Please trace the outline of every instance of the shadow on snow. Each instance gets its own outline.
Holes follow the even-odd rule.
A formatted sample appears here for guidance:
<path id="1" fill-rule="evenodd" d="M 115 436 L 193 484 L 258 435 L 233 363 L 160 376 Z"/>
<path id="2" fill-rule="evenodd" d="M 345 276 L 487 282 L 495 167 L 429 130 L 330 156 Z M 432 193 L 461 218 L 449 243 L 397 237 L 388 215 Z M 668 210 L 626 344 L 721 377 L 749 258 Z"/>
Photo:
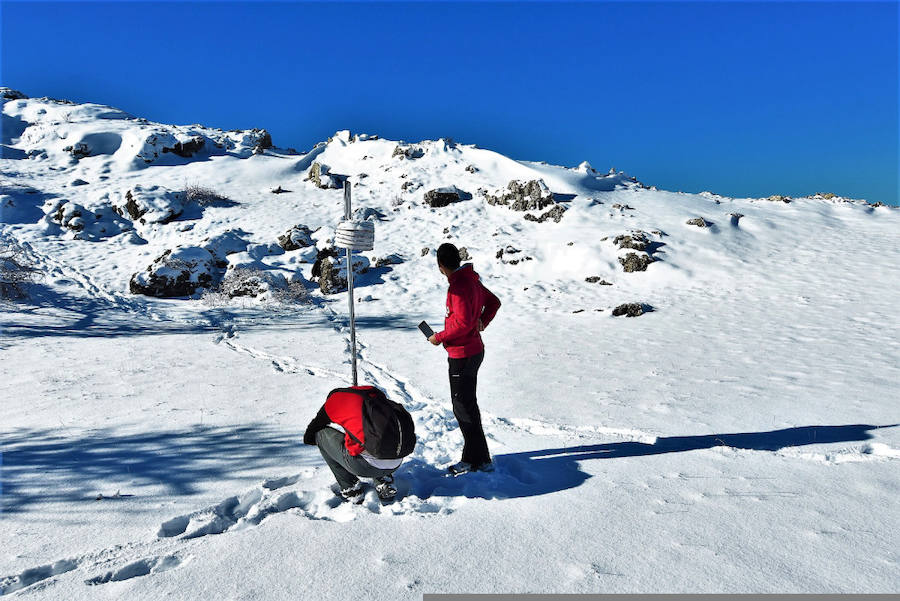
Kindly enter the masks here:
<path id="1" fill-rule="evenodd" d="M 41 505 L 94 502 L 98 493 L 111 494 L 120 489 L 124 496 L 136 491 L 137 487 L 159 485 L 164 489 L 156 498 L 164 499 L 201 492 L 209 483 L 240 474 L 292 464 L 314 465 L 318 463 L 319 454 L 301 453 L 297 435 L 261 424 L 251 424 L 234 427 L 197 426 L 189 429 L 121 434 L 106 430 L 79 431 L 75 436 L 67 436 L 62 428 L 20 429 L 0 435 L 0 484 L 0 514 L 13 515 Z"/>
<path id="2" fill-rule="evenodd" d="M 864 441 L 872 438 L 871 430 L 895 426 L 860 425 L 820 426 L 798 427 L 766 432 L 736 433 L 692 436 L 660 437 L 652 444 L 636 442 L 618 442 L 536 450 L 494 456 L 496 471 L 490 474 L 480 473 L 469 474 L 459 477 L 451 477 L 444 471 L 418 460 L 409 461 L 400 468 L 398 476 L 402 476 L 401 494 L 414 494 L 420 498 L 462 496 L 473 498 L 501 499 L 535 496 L 561 491 L 579 486 L 592 476 L 580 469 L 579 462 L 596 459 L 613 459 L 665 454 L 707 449 L 721 446 L 744 450 L 775 451 L 783 448 L 819 444 Z"/>
<path id="3" fill-rule="evenodd" d="M 248 330 L 259 331 L 269 328 L 332 328 L 336 325 L 350 325 L 347 316 L 339 316 L 329 319 L 311 310 L 337 301 L 311 298 L 309 304 L 291 304 L 251 307 L 210 307 L 200 311 L 190 310 L 190 314 L 182 318 L 149 318 L 143 313 L 156 310 L 163 315 L 169 311 L 180 311 L 183 307 L 178 304 L 203 302 L 166 299 L 159 305 L 136 296 L 126 306 L 101 298 L 63 293 L 39 284 L 31 284 L 29 288 L 29 298 L 25 301 L 4 301 L 0 315 L 0 346 L 15 339 L 49 337 L 100 337 L 111 338 L 129 336 L 213 333 L 232 330 L 236 327 L 246 326 Z M 356 320 L 358 327 L 369 329 L 415 329 L 416 325 L 407 317 L 399 315 L 358 316 Z"/>

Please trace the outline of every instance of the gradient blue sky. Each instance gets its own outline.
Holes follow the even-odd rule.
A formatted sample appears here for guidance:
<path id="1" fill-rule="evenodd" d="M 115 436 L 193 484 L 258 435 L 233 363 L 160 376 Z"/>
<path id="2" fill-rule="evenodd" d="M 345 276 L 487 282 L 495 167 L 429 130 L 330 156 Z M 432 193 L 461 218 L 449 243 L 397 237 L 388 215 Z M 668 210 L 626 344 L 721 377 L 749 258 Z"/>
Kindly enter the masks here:
<path id="1" fill-rule="evenodd" d="M 304 150 L 342 128 L 410 141 L 448 136 L 511 156 L 572 166 L 586 159 L 601 171 L 614 166 L 652 185 L 671 190 L 710 191 L 733 196 L 802 195 L 821 191 L 898 204 L 898 3 L 818 2 L 513 3 L 79 2 L 2 2 L 1 82 L 26 94 L 105 103 L 165 124 L 199 123 L 224 129 L 266 127 L 277 145 Z"/>

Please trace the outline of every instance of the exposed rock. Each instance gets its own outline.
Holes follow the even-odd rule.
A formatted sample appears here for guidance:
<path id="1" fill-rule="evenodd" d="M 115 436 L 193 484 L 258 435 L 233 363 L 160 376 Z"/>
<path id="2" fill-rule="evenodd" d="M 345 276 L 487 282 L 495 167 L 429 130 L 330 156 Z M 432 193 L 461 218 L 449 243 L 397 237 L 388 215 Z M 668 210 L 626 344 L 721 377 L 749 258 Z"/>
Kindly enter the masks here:
<path id="1" fill-rule="evenodd" d="M 313 246 L 315 243 L 311 237 L 312 231 L 306 225 L 300 224 L 291 228 L 284 234 L 278 237 L 278 245 L 286 251 L 291 251 L 306 247 Z"/>
<path id="2" fill-rule="evenodd" d="M 74 233 L 73 238 L 91 241 L 98 241 L 133 229 L 132 224 L 118 215 L 108 206 L 99 206 L 93 209 L 88 208 L 78 203 L 58 199 L 45 205 L 45 222 L 52 222 Z"/>
<path id="3" fill-rule="evenodd" d="M 137 184 L 131 189 L 126 191 L 124 195 L 114 199 L 112 203 L 115 211 L 123 217 L 127 215 L 133 220 L 139 220 L 142 224 L 151 223 L 167 224 L 182 214 L 188 201 L 185 194 L 181 192 L 171 191 L 159 186 L 144 187 Z"/>
<path id="4" fill-rule="evenodd" d="M 586 278 L 585 277 L 585 281 L 589 283 L 598 283 L 599 285 L 610 286 L 613 284 L 598 276 L 590 276 Z"/>
<path id="5" fill-rule="evenodd" d="M 272 190 L 270 191 L 275 194 L 288 193 L 292 191 L 282 188 L 279 184 L 279 186 Z"/>
<path id="6" fill-rule="evenodd" d="M 205 143 L 205 139 L 201 136 L 196 136 L 185 142 L 178 141 L 171 147 L 163 147 L 162 150 L 164 154 L 170 152 L 185 158 L 189 158 L 204 147 Z"/>
<path id="7" fill-rule="evenodd" d="M 776 202 L 791 203 L 791 197 L 780 195 L 773 195 L 765 199 L 771 201 Z"/>
<path id="8" fill-rule="evenodd" d="M 11 89 L 7 87 L 0 87 L 0 98 L 8 100 L 15 100 L 28 99 L 28 96 L 18 91 Z"/>
<path id="9" fill-rule="evenodd" d="M 423 256 L 423 257 L 429 254 L 431 251 L 429 247 L 423 247 L 421 251 L 421 256 Z"/>
<path id="10" fill-rule="evenodd" d="M 406 191 L 412 186 L 415 184 L 411 181 L 405 181 L 401 186 L 401 190 Z"/>
<path id="11" fill-rule="evenodd" d="M 493 194 L 485 192 L 485 198 L 488 204 L 509 206 L 512 210 L 521 211 L 541 210 L 550 205 L 555 203 L 555 199 L 552 193 L 543 181 L 539 179 L 523 183 L 517 180 L 510 181 L 505 189 L 496 190 Z"/>
<path id="12" fill-rule="evenodd" d="M 739 213 L 730 213 L 729 215 L 731 219 L 730 220 L 731 225 L 735 226 L 739 225 L 739 223 L 740 219 L 744 217 L 744 215 Z"/>
<path id="13" fill-rule="evenodd" d="M 533 257 L 527 256 L 519 256 L 522 251 L 508 244 L 506 247 L 498 250 L 496 254 L 496 258 L 501 260 L 502 263 L 506 264 L 515 265 L 523 261 L 528 261 L 533 260 Z M 515 258 L 507 258 L 511 255 L 515 255 Z"/>
<path id="14" fill-rule="evenodd" d="M 342 188 L 344 182 L 348 177 L 330 173 L 330 168 L 326 165 L 314 161 L 308 173 L 308 177 L 318 188 L 325 189 L 329 189 Z"/>
<path id="15" fill-rule="evenodd" d="M 254 154 L 262 154 L 264 150 L 273 147 L 273 142 L 270 134 L 267 130 L 254 128 L 251 133 L 257 137 L 256 143 L 253 150 Z"/>
<path id="16" fill-rule="evenodd" d="M 615 237 L 613 242 L 621 249 L 631 249 L 641 251 L 646 251 L 650 242 L 645 233 L 638 230 L 627 235 L 620 235 Z"/>
<path id="17" fill-rule="evenodd" d="M 425 203 L 434 208 L 445 207 L 452 203 L 459 202 L 462 198 L 461 191 L 455 186 L 448 186 L 431 190 L 425 193 L 424 198 Z"/>
<path id="18" fill-rule="evenodd" d="M 200 288 L 207 288 L 211 286 L 217 273 L 219 266 L 213 254 L 208 249 L 195 246 L 188 246 L 166 251 L 149 266 L 146 271 L 133 274 L 129 284 L 130 293 L 165 298 L 192 296 Z"/>
<path id="19" fill-rule="evenodd" d="M 80 186 L 87 185 L 90 183 L 82 179 L 79 178 L 74 180 L 69 184 L 72 186 Z"/>
<path id="20" fill-rule="evenodd" d="M 459 256 L 461 261 L 467 261 L 472 260 L 472 258 L 469 254 L 467 248 L 468 247 L 461 247 L 457 250 L 459 251 Z"/>
<path id="21" fill-rule="evenodd" d="M 332 294 L 345 291 L 348 285 L 347 278 L 346 260 L 341 259 L 334 257 L 324 256 L 319 264 L 319 270 L 318 281 L 320 289 L 323 294 Z M 352 261 L 354 274 L 363 274 L 367 272 L 370 265 L 368 259 L 361 255 L 352 255 Z"/>
<path id="22" fill-rule="evenodd" d="M 554 222 L 559 223 L 567 209 L 562 205 L 556 204 L 549 210 L 537 217 L 528 212 L 523 218 L 527 220 L 541 223 L 551 218 Z"/>
<path id="23" fill-rule="evenodd" d="M 375 268 L 381 267 L 400 264 L 404 262 L 402 256 L 396 253 L 391 254 L 381 258 L 377 258 L 375 262 Z"/>
<path id="24" fill-rule="evenodd" d="M 629 253 L 624 257 L 619 257 L 619 261 L 622 265 L 625 272 L 646 271 L 648 265 L 656 260 L 650 256 L 645 254 Z"/>
<path id="25" fill-rule="evenodd" d="M 391 157 L 399 157 L 402 159 L 416 159 L 424 156 L 424 151 L 421 147 L 411 146 L 403 146 L 399 145 L 395 147 Z"/>
<path id="26" fill-rule="evenodd" d="M 473 174 L 479 171 L 478 168 L 473 165 L 469 164 L 465 169 L 466 172 L 473 173 Z"/>
<path id="27" fill-rule="evenodd" d="M 612 205 L 612 208 L 617 209 L 621 211 L 628 210 L 634 210 L 634 207 L 632 207 L 626 204 L 624 204 L 616 203 Z"/>
<path id="28" fill-rule="evenodd" d="M 637 317 L 652 309 L 648 306 L 640 303 L 626 303 L 618 306 L 613 310 L 612 315 L 615 316 L 620 316 L 624 315 L 628 317 Z"/>
<path id="29" fill-rule="evenodd" d="M 705 228 L 710 227 L 714 223 L 707 221 L 701 217 L 697 217 L 699 218 L 694 218 L 687 221 L 686 224 L 696 226 L 701 228 Z"/>
<path id="30" fill-rule="evenodd" d="M 316 258 L 312 268 L 311 277 L 316 278 L 321 277 L 322 269 L 322 265 L 325 259 L 336 258 L 338 257 L 338 251 L 333 247 L 326 247 L 318 250 Z"/>
<path id="31" fill-rule="evenodd" d="M 91 151 L 86 143 L 76 143 L 76 144 L 64 147 L 62 151 L 69 152 L 74 158 L 79 159 L 90 156 Z"/>

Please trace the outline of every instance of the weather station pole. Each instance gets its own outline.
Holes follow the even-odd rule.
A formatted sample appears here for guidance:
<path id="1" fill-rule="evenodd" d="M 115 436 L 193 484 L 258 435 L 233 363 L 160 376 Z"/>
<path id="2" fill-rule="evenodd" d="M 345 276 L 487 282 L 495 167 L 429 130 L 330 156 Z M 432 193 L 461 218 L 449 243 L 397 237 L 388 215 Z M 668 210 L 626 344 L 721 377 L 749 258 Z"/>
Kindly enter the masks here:
<path id="1" fill-rule="evenodd" d="M 336 228 L 334 242 L 335 247 L 346 249 L 348 297 L 349 305 L 351 339 L 350 343 L 353 385 L 358 386 L 354 296 L 354 276 L 352 255 L 353 251 L 371 251 L 374 247 L 374 223 L 370 221 L 353 220 L 352 216 L 351 195 L 351 183 L 345 180 L 343 185 L 344 195 L 344 220 L 340 222 Z"/>
<path id="2" fill-rule="evenodd" d="M 354 386 L 358 386 L 357 365 L 357 353 L 355 323 L 355 313 L 353 289 L 354 285 L 354 277 L 352 265 L 351 248 L 346 248 L 348 293 L 350 324 L 351 350 L 352 380 Z M 351 183 L 345 180 L 343 185 L 344 197 L 344 218 L 348 223 L 351 219 Z"/>

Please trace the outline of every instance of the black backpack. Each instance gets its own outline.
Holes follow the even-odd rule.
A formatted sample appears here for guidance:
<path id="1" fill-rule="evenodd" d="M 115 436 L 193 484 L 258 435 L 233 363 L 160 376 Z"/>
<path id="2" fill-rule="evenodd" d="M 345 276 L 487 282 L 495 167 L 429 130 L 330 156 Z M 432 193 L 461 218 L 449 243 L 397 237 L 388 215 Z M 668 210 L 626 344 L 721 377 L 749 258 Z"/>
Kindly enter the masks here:
<path id="1" fill-rule="evenodd" d="M 409 455 L 415 448 L 416 438 L 412 416 L 401 404 L 388 399 L 383 391 L 373 386 L 362 386 L 357 388 L 340 388 L 332 390 L 329 395 L 336 393 L 350 393 L 362 397 L 362 419 L 365 442 L 363 446 L 370 455 L 380 459 L 397 459 Z M 362 444 L 353 434 L 348 432 L 355 441 Z"/>

